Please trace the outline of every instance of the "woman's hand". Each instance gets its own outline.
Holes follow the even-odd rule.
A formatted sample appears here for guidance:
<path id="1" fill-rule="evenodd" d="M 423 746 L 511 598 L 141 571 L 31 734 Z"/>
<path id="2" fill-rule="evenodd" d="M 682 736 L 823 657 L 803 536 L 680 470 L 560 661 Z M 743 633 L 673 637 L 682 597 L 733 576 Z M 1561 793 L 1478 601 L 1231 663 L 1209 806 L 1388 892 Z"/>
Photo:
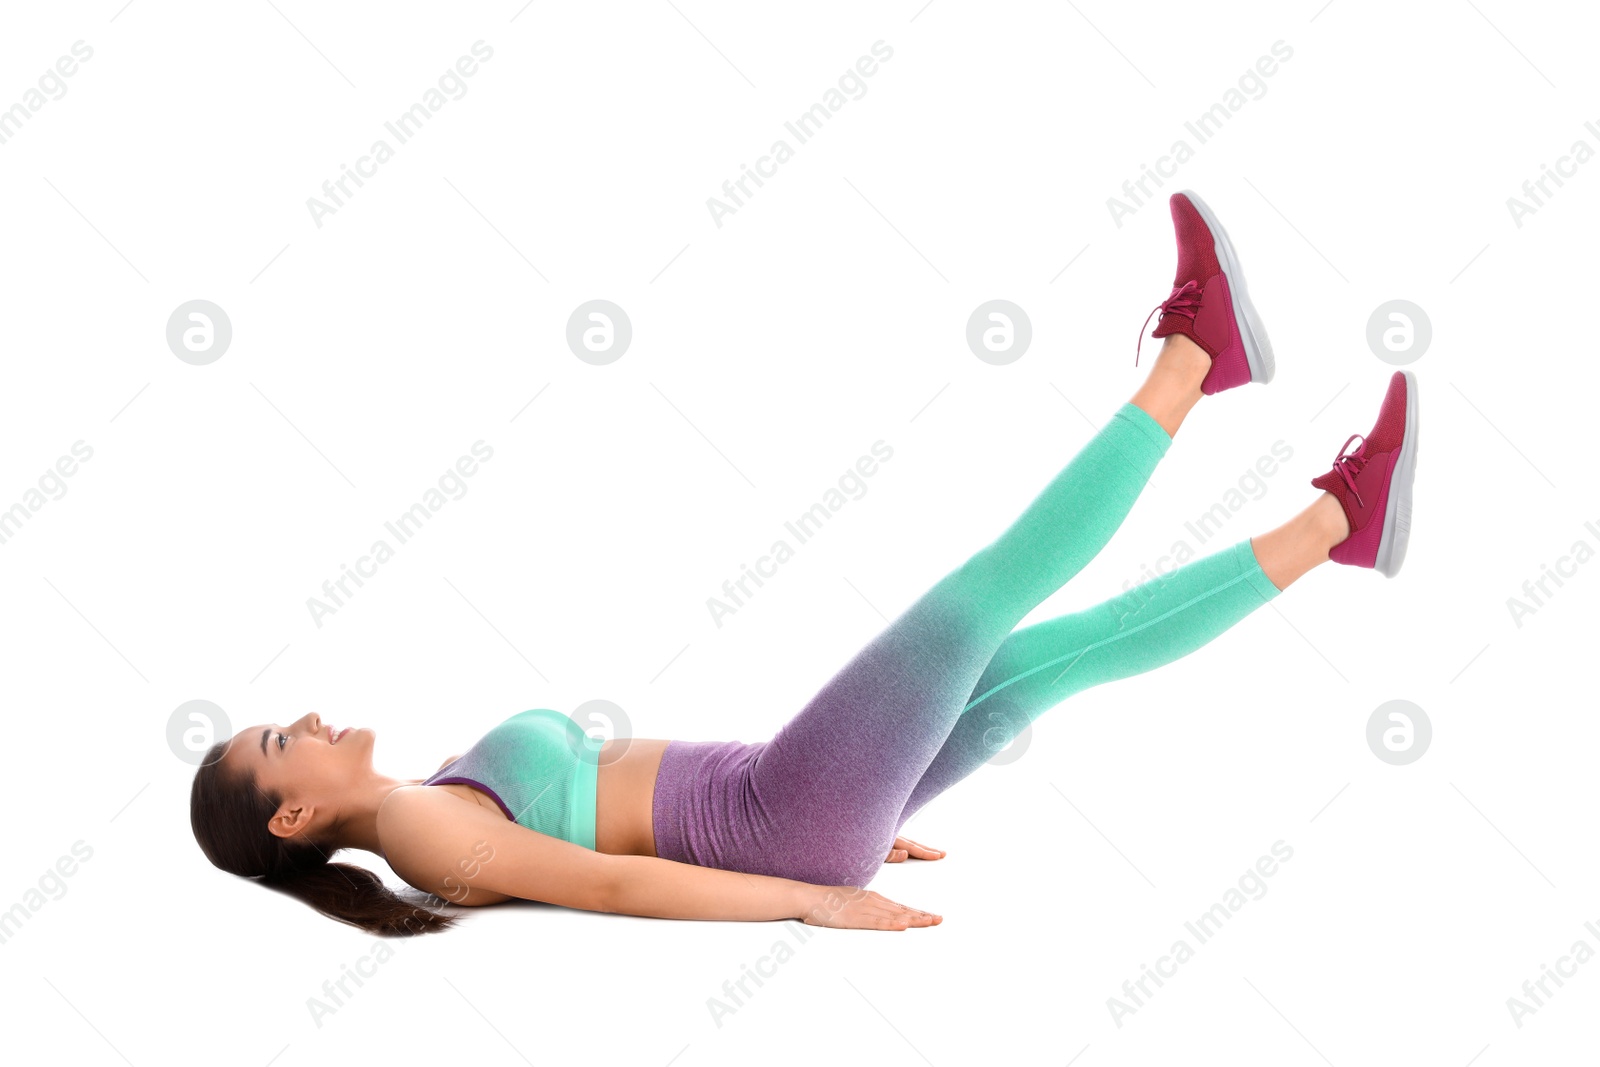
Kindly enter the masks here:
<path id="1" fill-rule="evenodd" d="M 806 911 L 800 916 L 806 924 L 841 929 L 901 930 L 938 925 L 943 916 L 910 908 L 890 900 L 878 893 L 858 887 L 838 886 L 834 887 L 818 887 Z"/>
<path id="2" fill-rule="evenodd" d="M 946 854 L 943 850 L 931 848 L 905 838 L 897 836 L 885 861 L 887 863 L 895 863 L 904 862 L 908 857 L 921 860 L 935 860 L 943 858 Z"/>

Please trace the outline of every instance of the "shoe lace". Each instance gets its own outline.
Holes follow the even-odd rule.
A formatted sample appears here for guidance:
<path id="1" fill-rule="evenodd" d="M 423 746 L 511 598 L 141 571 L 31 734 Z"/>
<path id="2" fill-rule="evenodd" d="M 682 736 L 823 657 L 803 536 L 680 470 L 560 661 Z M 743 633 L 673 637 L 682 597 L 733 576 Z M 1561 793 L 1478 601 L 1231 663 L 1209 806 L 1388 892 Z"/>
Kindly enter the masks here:
<path id="1" fill-rule="evenodd" d="M 1355 496 L 1359 506 L 1365 507 L 1355 481 L 1355 475 L 1361 472 L 1366 464 L 1365 447 L 1366 440 L 1363 435 L 1357 434 L 1351 436 L 1342 447 L 1333 464 L 1333 469 L 1339 474 L 1346 485 Z M 1350 443 L 1358 439 L 1363 442 L 1355 452 L 1350 452 Z"/>
<path id="2" fill-rule="evenodd" d="M 1191 318 L 1195 316 L 1199 309 L 1201 300 L 1201 289 L 1197 282 L 1191 279 L 1181 286 L 1173 288 L 1169 296 L 1153 309 L 1141 327 L 1135 362 L 1137 367 L 1145 328 L 1158 311 L 1163 315 L 1173 311 Z"/>

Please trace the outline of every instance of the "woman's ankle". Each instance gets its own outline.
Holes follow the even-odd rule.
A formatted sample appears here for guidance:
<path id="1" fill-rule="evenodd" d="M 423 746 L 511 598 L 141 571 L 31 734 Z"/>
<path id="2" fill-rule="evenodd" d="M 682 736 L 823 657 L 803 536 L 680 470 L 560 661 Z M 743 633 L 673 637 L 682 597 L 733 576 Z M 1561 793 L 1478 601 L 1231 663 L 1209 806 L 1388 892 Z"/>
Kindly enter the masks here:
<path id="1" fill-rule="evenodd" d="M 1331 494 L 1324 493 L 1310 505 L 1281 526 L 1251 539 L 1251 546 L 1261 568 L 1273 585 L 1281 591 L 1320 564 L 1328 562 L 1330 550 L 1349 535 L 1349 526 L 1341 505 Z"/>
<path id="2" fill-rule="evenodd" d="M 1129 401 L 1151 416 L 1170 436 L 1174 436 L 1188 413 L 1203 395 L 1201 385 L 1211 366 L 1210 356 L 1186 336 L 1176 334 L 1166 337 L 1146 380 Z"/>
<path id="3" fill-rule="evenodd" d="M 1190 338 L 1182 334 L 1173 334 L 1165 338 L 1152 371 L 1165 365 L 1184 382 L 1192 384 L 1194 391 L 1198 394 L 1201 385 L 1211 366 L 1211 356 Z"/>
<path id="4" fill-rule="evenodd" d="M 1324 492 L 1306 509 L 1306 513 L 1318 531 L 1327 548 L 1331 549 L 1346 539 L 1350 532 L 1350 525 L 1341 502 L 1332 493 Z"/>

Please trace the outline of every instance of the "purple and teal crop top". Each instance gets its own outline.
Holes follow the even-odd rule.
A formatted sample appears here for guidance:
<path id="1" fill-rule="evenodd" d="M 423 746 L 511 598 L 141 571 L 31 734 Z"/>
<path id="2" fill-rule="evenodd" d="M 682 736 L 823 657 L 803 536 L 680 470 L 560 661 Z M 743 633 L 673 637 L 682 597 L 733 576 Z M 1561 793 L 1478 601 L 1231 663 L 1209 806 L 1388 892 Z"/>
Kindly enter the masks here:
<path id="1" fill-rule="evenodd" d="M 516 714 L 495 727 L 462 755 L 425 780 L 422 785 L 465 784 L 491 795 L 508 819 L 526 828 L 594 850 L 595 844 L 597 777 L 601 739 L 591 737 L 570 716 L 548 709 L 533 709 Z"/>

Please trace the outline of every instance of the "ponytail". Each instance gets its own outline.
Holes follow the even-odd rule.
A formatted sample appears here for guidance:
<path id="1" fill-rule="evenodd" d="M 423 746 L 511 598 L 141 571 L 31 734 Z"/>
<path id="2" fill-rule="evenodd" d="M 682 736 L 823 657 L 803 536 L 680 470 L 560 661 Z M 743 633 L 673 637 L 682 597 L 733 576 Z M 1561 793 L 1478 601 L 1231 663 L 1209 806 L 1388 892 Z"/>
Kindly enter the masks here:
<path id="1" fill-rule="evenodd" d="M 191 791 L 191 827 L 202 850 L 215 867 L 248 878 L 296 898 L 329 917 L 380 936 L 407 936 L 443 930 L 456 922 L 451 916 L 406 902 L 369 870 L 351 864 L 330 862 L 325 852 L 312 842 L 279 838 L 266 828 L 282 799 L 263 793 L 248 774 L 231 773 L 221 765 L 227 742 L 220 742 L 210 750 L 196 774 Z"/>

